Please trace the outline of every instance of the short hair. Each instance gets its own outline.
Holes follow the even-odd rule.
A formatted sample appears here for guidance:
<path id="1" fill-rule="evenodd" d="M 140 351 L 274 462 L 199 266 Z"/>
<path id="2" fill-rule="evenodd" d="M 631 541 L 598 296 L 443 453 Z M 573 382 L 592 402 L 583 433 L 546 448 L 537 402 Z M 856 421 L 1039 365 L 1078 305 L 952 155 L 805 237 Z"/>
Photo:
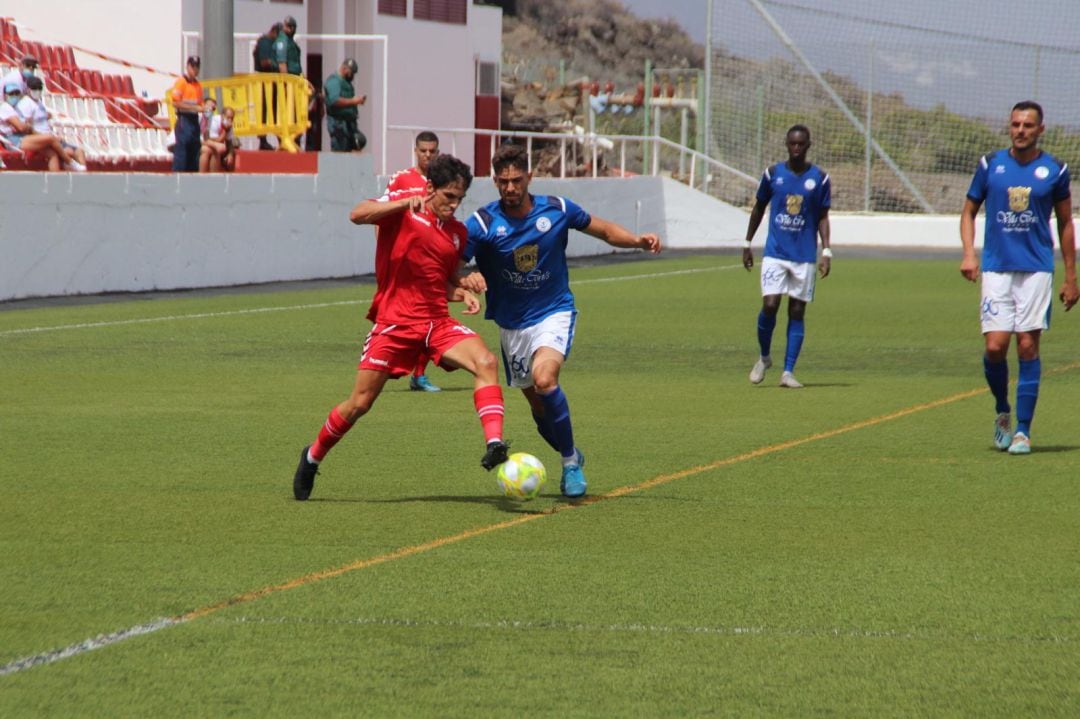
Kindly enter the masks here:
<path id="1" fill-rule="evenodd" d="M 427 176 L 433 187 L 437 189 L 444 187 L 459 179 L 463 181 L 465 189 L 469 189 L 473 177 L 470 166 L 450 154 L 441 154 L 432 159 L 427 169 Z"/>
<path id="2" fill-rule="evenodd" d="M 279 21 L 274 23 L 270 28 L 267 34 L 276 34 L 280 32 L 283 28 L 283 23 Z"/>
<path id="3" fill-rule="evenodd" d="M 432 142 L 439 143 L 439 138 L 433 131 L 422 131 L 415 137 L 415 146 L 418 146 L 420 142 Z"/>
<path id="4" fill-rule="evenodd" d="M 1012 111 L 1022 111 L 1033 110 L 1038 113 L 1039 123 L 1042 124 L 1044 117 L 1042 106 L 1037 102 L 1030 100 L 1026 100 L 1017 103 L 1013 106 Z"/>
<path id="5" fill-rule="evenodd" d="M 800 132 L 805 133 L 808 141 L 811 139 L 811 135 L 810 131 L 808 127 L 802 124 L 796 124 L 789 128 L 786 134 L 785 133 L 785 138 L 789 136 L 795 132 Z"/>
<path id="6" fill-rule="evenodd" d="M 495 173 L 500 173 L 505 169 L 509 167 L 513 167 L 525 172 L 529 172 L 529 159 L 527 151 L 525 147 L 521 145 L 508 143 L 500 146 L 496 151 L 491 160 L 493 169 Z"/>
<path id="7" fill-rule="evenodd" d="M 41 78 L 37 76 L 33 76 L 26 79 L 25 82 L 29 90 L 43 90 L 43 82 Z"/>

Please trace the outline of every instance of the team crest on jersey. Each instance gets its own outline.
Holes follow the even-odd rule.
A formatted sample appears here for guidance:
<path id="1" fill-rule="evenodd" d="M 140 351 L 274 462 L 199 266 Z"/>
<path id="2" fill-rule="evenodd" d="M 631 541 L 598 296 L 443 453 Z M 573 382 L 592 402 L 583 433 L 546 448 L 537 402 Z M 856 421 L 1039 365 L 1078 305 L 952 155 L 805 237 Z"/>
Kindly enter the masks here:
<path id="1" fill-rule="evenodd" d="M 802 208 L 803 196 L 796 194 L 788 194 L 786 197 L 786 210 L 789 215 L 796 215 L 801 213 Z"/>
<path id="2" fill-rule="evenodd" d="M 504 236 L 508 234 L 507 228 L 503 225 L 499 225 L 496 229 L 496 236 Z"/>
<path id="3" fill-rule="evenodd" d="M 538 245 L 537 244 L 527 245 L 514 249 L 514 258 L 515 268 L 521 272 L 529 272 L 536 268 L 538 260 Z"/>
<path id="4" fill-rule="evenodd" d="M 1005 167 L 1002 165 L 996 165 L 995 168 L 995 174 L 1004 174 L 1006 171 Z"/>
<path id="5" fill-rule="evenodd" d="M 1014 212 L 1023 212 L 1029 208 L 1031 187 L 1008 187 L 1009 199 L 1009 208 Z"/>
<path id="6" fill-rule="evenodd" d="M 809 178 L 804 182 L 804 186 L 806 190 L 811 191 L 816 187 L 817 182 L 813 178 Z"/>
<path id="7" fill-rule="evenodd" d="M 1040 180 L 1044 180 L 1049 176 L 1050 172 L 1049 167 L 1041 166 L 1036 168 L 1034 172 L 1035 177 Z"/>
<path id="8" fill-rule="evenodd" d="M 545 216 L 540 216 L 536 221 L 535 226 L 537 230 L 542 233 L 547 232 L 551 227 L 551 223 L 550 219 Z"/>

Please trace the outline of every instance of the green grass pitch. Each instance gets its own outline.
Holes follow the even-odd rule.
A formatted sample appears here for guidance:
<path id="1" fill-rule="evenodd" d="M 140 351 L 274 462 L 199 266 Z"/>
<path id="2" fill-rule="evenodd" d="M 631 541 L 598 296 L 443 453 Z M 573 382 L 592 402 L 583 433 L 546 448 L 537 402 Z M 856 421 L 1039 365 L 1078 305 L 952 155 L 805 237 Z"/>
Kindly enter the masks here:
<path id="1" fill-rule="evenodd" d="M 991 449 L 993 406 L 982 377 L 976 288 L 959 277 L 958 260 L 856 259 L 839 254 L 807 314 L 807 338 L 797 372 L 805 390 L 780 389 L 778 367 L 757 387 L 746 381 L 755 353 L 759 279 L 726 254 L 578 266 L 571 272 L 580 312 L 576 340 L 563 376 L 594 501 L 573 507 L 558 498 L 558 459 L 536 435 L 523 398 L 507 390 L 507 434 L 516 450 L 535 452 L 553 475 L 542 497 L 525 505 L 499 500 L 493 475 L 481 471 L 482 436 L 465 373 L 430 372 L 442 394 L 418 394 L 396 381 L 325 461 L 311 502 L 292 501 L 291 478 L 298 454 L 352 384 L 372 285 L 127 300 L 0 311 L 0 439 L 3 480 L 0 526 L 0 667 L 164 618 L 184 621 L 91 651 L 0 675 L 0 716 L 317 716 L 438 717 L 885 716 L 1080 716 L 1080 370 L 1080 317 L 1056 309 L 1042 352 L 1044 373 L 1030 457 L 1011 457 Z M 783 358 L 785 319 L 775 332 L 774 357 Z M 469 318 L 493 347 L 493 325 Z"/>

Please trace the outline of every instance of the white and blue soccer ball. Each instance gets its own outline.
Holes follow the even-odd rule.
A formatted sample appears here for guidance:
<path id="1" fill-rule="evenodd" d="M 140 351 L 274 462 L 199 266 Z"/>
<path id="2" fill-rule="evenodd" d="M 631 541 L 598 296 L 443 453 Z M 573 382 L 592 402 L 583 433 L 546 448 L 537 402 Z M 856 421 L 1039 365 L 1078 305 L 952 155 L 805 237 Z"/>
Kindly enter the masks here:
<path id="1" fill-rule="evenodd" d="M 506 497 L 520 501 L 526 501 L 535 498 L 540 492 L 546 481 L 546 469 L 539 459 L 528 453 L 519 452 L 511 454 L 505 462 L 498 467 L 496 475 L 498 485 L 501 491 Z"/>

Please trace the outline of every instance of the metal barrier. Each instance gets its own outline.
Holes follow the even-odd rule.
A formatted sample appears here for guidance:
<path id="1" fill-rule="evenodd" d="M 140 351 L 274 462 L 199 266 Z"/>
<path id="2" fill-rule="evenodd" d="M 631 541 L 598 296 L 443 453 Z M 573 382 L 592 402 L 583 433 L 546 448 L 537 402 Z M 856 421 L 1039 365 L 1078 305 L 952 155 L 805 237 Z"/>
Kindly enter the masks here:
<path id="1" fill-rule="evenodd" d="M 219 110 L 229 107 L 235 112 L 233 131 L 236 137 L 274 135 L 279 138 L 280 147 L 290 152 L 299 151 L 294 139 L 309 129 L 308 108 L 310 97 L 310 86 L 307 80 L 300 76 L 272 73 L 254 73 L 200 81 L 204 91 L 216 100 Z M 176 116 L 171 99 L 171 95 L 167 94 L 165 104 L 168 109 L 170 126 L 175 126 Z"/>

